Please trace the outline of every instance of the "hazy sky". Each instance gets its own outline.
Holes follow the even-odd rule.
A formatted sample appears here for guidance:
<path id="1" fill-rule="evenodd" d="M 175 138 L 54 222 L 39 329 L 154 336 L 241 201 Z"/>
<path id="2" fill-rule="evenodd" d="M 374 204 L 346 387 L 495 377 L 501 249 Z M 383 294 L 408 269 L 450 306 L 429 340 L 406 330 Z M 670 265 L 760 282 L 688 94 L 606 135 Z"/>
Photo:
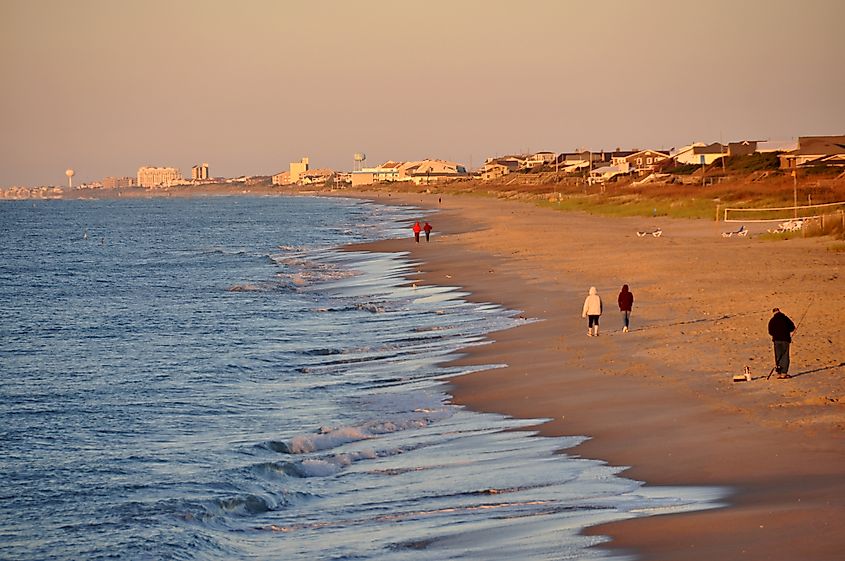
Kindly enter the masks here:
<path id="1" fill-rule="evenodd" d="M 366 152 L 368 163 L 436 157 L 478 166 L 488 156 L 543 150 L 669 148 L 697 141 L 783 139 L 812 134 L 845 134 L 845 0 L 575 1 L 364 0 L 348 1 L 0 0 L 0 186 L 65 183 L 64 169 L 74 167 L 77 182 L 134 174 L 141 165 L 176 166 L 189 176 L 192 164 L 209 162 L 212 176 L 271 174 L 287 168 L 287 163 L 309 155 L 313 167 L 352 168 L 354 152 Z"/>

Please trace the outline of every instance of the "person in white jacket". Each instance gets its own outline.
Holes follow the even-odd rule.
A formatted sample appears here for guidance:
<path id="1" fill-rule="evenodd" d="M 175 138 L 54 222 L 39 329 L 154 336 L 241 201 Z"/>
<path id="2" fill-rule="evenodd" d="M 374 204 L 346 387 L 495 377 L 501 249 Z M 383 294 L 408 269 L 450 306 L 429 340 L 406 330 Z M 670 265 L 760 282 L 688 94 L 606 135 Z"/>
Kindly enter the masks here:
<path id="1" fill-rule="evenodd" d="M 582 318 L 588 318 L 588 336 L 599 336 L 599 318 L 602 312 L 602 302 L 595 287 L 590 287 L 589 294 L 585 300 L 582 313 Z"/>

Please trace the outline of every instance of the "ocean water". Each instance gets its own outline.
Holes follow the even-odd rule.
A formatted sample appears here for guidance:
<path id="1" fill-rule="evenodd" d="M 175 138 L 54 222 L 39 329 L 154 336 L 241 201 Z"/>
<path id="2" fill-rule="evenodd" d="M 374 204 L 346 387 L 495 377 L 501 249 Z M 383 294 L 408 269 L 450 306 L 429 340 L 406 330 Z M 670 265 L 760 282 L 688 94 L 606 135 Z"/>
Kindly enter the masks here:
<path id="1" fill-rule="evenodd" d="M 583 527 L 607 521 L 718 506 L 718 489 L 652 487 L 618 476 L 619 468 L 555 453 L 585 438 L 542 438 L 520 428 L 536 423 L 469 411 L 451 404 L 443 382 L 460 371 L 439 366 L 465 346 L 485 344 L 485 332 L 518 324 L 514 311 L 466 302 L 455 287 L 415 286 L 407 280 L 417 265 L 404 255 L 338 251 L 346 243 L 405 236 L 418 211 L 349 199 L 220 197 L 184 200 L 22 201 L 0 204 L 0 558 L 21 560 L 136 559 L 433 560 L 458 559 L 608 559 L 612 555 L 594 546 L 607 539 L 579 535 Z"/>

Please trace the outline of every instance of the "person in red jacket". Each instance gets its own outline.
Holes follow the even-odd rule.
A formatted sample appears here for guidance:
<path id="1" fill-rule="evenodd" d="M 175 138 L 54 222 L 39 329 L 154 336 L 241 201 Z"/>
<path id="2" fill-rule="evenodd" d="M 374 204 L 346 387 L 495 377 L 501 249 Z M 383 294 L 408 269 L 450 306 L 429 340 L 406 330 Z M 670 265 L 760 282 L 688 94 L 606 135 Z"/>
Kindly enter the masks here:
<path id="1" fill-rule="evenodd" d="M 630 316 L 634 299 L 633 294 L 629 291 L 629 287 L 626 283 L 622 288 L 618 296 L 618 305 L 623 318 L 623 332 L 628 332 L 629 330 Z"/>
<path id="2" fill-rule="evenodd" d="M 423 229 L 425 233 L 426 241 L 429 242 L 430 240 L 430 232 L 431 232 L 433 228 L 430 224 L 430 223 L 426 221 L 423 227 Z"/>
<path id="3" fill-rule="evenodd" d="M 420 240 L 420 233 L 422 228 L 421 227 L 419 221 L 418 221 L 413 225 L 412 229 L 414 233 L 415 239 L 415 240 L 418 244 Z"/>

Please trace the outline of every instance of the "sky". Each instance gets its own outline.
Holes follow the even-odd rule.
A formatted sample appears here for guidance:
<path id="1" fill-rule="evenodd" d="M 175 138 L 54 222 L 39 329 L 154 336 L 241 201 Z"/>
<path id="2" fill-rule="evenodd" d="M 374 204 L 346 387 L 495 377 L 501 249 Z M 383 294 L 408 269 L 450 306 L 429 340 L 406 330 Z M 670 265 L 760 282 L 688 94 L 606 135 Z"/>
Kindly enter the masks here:
<path id="1" fill-rule="evenodd" d="M 208 162 L 212 176 L 268 175 L 287 169 L 289 163 L 308 155 L 312 168 L 352 169 L 355 152 L 367 154 L 366 165 L 432 157 L 479 167 L 487 157 L 526 152 L 678 147 L 695 141 L 780 140 L 815 134 L 845 134 L 845 1 L 839 0 L 628 0 L 534 0 L 527 2 L 492 0 L 243 0 L 228 2 L 213 0 L 0 0 L 0 185 L 64 185 L 66 168 L 76 170 L 75 184 L 111 176 L 135 176 L 139 166 L 174 166 L 189 178 L 191 165 Z"/>

